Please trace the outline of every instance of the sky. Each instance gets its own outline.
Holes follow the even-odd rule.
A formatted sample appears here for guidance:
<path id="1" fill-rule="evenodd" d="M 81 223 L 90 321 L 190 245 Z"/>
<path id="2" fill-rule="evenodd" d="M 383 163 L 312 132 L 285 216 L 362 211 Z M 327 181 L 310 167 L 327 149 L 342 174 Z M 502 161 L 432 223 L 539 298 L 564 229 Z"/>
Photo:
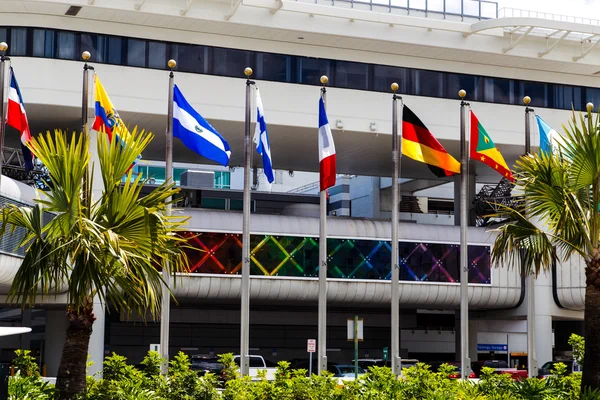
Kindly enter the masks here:
<path id="1" fill-rule="evenodd" d="M 536 11 L 543 11 L 557 14 L 595 19 L 600 20 L 600 0 L 496 0 L 501 8 L 505 7 L 531 10 Z"/>

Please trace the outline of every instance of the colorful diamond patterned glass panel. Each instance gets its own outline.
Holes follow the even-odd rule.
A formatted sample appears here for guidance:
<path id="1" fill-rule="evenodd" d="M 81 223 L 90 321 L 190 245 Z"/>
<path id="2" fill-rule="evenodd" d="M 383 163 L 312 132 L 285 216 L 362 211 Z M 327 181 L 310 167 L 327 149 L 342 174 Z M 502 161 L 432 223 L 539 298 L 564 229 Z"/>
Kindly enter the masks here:
<path id="1" fill-rule="evenodd" d="M 318 277 L 318 238 L 268 235 L 252 235 L 250 240 L 251 250 L 251 274 L 268 276 Z M 391 279 L 391 246 L 389 241 L 354 239 L 338 239 L 330 238 L 328 242 L 328 276 L 332 278 L 353 279 Z M 400 242 L 399 246 L 401 277 L 402 281 L 459 283 L 459 256 L 460 246 L 452 244 L 413 242 Z M 187 251 L 193 273 L 240 274 L 242 250 L 241 234 L 215 233 L 191 233 L 186 234 L 190 247 Z M 490 284 L 490 246 L 469 245 L 469 283 Z"/>

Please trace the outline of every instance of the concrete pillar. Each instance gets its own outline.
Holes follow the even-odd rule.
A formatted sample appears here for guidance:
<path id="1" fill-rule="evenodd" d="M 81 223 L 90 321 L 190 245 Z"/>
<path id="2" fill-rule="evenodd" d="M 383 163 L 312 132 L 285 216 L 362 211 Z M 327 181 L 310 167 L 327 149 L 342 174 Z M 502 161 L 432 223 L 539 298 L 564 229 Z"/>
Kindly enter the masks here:
<path id="1" fill-rule="evenodd" d="M 469 320 L 469 356 L 472 362 L 478 361 L 478 352 L 477 347 L 478 341 L 478 337 L 477 320 Z"/>
<path id="2" fill-rule="evenodd" d="M 545 362 L 553 360 L 553 345 L 552 318 L 550 315 L 536 315 L 535 322 L 536 326 L 535 327 L 536 352 L 538 367 L 541 367 Z"/>
<path id="3" fill-rule="evenodd" d="M 46 310 L 46 325 L 44 343 L 44 362 L 47 368 L 47 376 L 56 378 L 64 345 L 68 323 L 65 310 L 60 309 L 58 310 Z"/>
<path id="4" fill-rule="evenodd" d="M 97 297 L 94 300 L 94 313 L 96 320 L 93 325 L 93 330 L 90 338 L 89 349 L 90 360 L 93 362 L 92 366 L 88 368 L 88 375 L 93 375 L 98 374 L 99 377 L 102 377 L 101 373 L 102 373 L 104 354 L 105 338 L 105 309 L 104 305 L 100 303 Z"/>

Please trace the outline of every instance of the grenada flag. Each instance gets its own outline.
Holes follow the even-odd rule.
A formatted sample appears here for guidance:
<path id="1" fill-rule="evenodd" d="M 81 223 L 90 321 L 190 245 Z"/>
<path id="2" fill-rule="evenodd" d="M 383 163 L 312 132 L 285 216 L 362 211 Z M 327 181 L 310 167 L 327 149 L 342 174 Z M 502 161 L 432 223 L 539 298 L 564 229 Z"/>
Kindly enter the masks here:
<path id="1" fill-rule="evenodd" d="M 471 159 L 475 159 L 489 166 L 508 179 L 514 182 L 514 178 L 503 157 L 486 131 L 473 112 L 470 111 L 471 132 L 470 137 L 470 155 Z"/>

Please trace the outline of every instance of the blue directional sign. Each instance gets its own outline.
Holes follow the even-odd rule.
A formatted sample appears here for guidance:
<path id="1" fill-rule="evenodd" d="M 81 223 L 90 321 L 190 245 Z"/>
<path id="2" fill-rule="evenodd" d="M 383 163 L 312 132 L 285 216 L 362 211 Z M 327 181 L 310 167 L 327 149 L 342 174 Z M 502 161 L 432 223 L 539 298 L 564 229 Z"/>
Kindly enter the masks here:
<path id="1" fill-rule="evenodd" d="M 509 349 L 508 348 L 507 344 L 478 344 L 477 346 L 477 350 L 480 351 L 506 351 Z"/>

